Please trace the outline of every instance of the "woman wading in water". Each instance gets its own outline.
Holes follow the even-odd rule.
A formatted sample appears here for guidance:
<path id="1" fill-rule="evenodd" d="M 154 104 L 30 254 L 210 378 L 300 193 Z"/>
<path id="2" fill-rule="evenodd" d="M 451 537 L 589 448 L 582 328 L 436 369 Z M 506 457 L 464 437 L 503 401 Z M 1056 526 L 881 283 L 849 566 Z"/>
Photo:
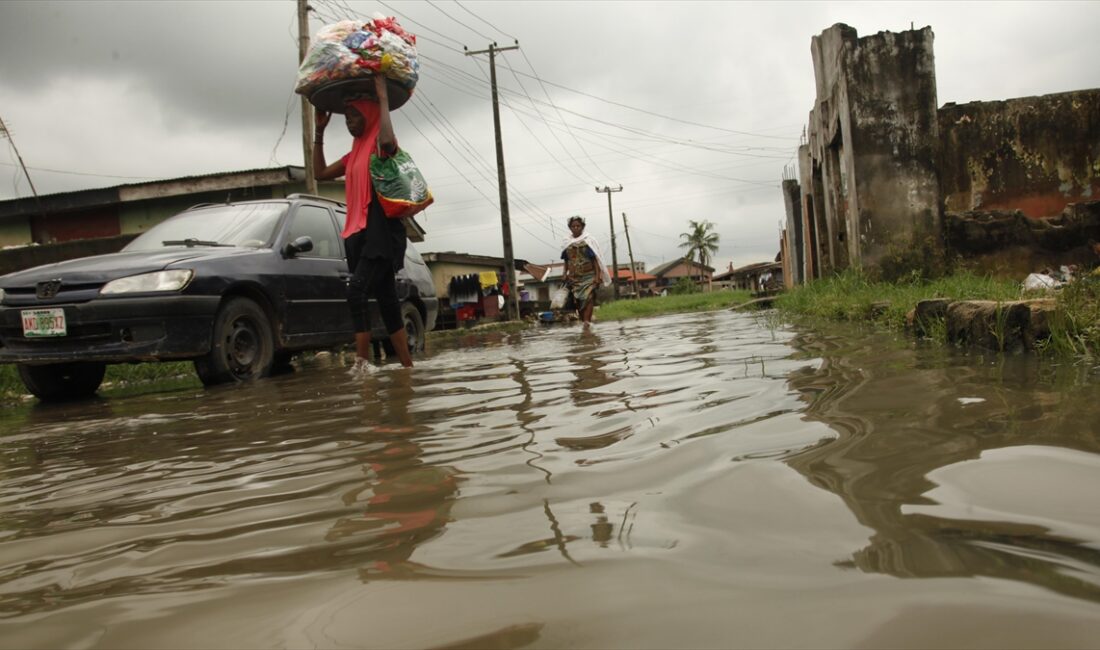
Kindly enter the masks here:
<path id="1" fill-rule="evenodd" d="M 375 298 L 390 341 L 402 365 L 408 367 L 413 366 L 396 291 L 395 275 L 403 266 L 407 243 L 404 223 L 399 219 L 387 219 L 372 188 L 369 165 L 372 152 L 388 158 L 397 152 L 397 144 L 390 119 L 387 87 L 381 76 L 375 76 L 375 89 L 378 100 L 360 99 L 347 101 L 345 118 L 347 129 L 354 139 L 351 152 L 330 165 L 326 165 L 323 147 L 323 135 L 331 115 L 322 111 L 316 112 L 313 163 L 317 180 L 330 180 L 345 176 L 347 211 L 343 236 L 349 270 L 352 274 L 348 288 L 348 301 L 355 333 L 357 357 L 353 373 L 370 371 L 371 338 L 367 307 L 369 298 Z"/>
<path id="2" fill-rule="evenodd" d="M 568 224 L 571 235 L 565 238 L 561 257 L 565 263 L 564 281 L 571 294 L 580 319 L 587 326 L 591 324 L 593 310 L 596 303 L 598 289 L 612 280 L 594 237 L 584 232 L 586 224 L 584 219 L 579 216 L 569 217 Z"/>

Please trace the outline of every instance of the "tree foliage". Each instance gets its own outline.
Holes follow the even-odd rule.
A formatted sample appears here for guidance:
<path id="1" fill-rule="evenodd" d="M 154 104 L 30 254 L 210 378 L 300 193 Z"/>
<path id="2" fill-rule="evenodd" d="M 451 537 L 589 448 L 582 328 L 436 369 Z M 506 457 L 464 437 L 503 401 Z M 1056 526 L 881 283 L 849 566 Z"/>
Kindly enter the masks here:
<path id="1" fill-rule="evenodd" d="M 690 260 L 697 255 L 700 266 L 708 266 L 714 255 L 718 250 L 719 236 L 714 230 L 714 223 L 705 220 L 701 221 L 689 220 L 689 231 L 680 234 L 682 241 L 679 246 L 686 249 L 685 259 Z"/>

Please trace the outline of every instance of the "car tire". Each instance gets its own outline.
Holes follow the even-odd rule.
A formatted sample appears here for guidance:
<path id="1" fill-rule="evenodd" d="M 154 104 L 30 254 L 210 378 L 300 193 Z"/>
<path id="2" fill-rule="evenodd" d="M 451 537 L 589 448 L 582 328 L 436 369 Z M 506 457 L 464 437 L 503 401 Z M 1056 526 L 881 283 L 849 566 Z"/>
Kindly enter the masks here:
<path id="1" fill-rule="evenodd" d="M 242 297 L 233 297 L 224 302 L 215 317 L 211 350 L 207 355 L 195 361 L 195 369 L 203 384 L 209 386 L 225 383 L 246 381 L 270 375 L 275 356 L 272 326 L 265 311 L 253 300 Z"/>
<path id="2" fill-rule="evenodd" d="M 407 337 L 410 354 L 422 353 L 425 349 L 426 345 L 425 327 L 423 320 L 418 308 L 412 302 L 403 302 L 401 309 L 401 314 Z M 396 358 L 396 352 L 388 338 L 381 341 L 384 350 L 388 358 Z"/>
<path id="3" fill-rule="evenodd" d="M 70 363 L 43 365 L 18 365 L 18 373 L 24 385 L 31 394 L 43 401 L 62 401 L 89 398 L 96 393 L 105 375 L 106 364 L 101 362 L 74 362 Z"/>

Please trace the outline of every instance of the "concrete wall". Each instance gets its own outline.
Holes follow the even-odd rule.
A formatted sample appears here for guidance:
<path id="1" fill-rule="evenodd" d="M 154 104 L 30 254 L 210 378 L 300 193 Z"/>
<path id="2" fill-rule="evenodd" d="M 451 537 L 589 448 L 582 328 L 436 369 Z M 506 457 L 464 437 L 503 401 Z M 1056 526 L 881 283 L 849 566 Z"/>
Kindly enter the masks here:
<path id="1" fill-rule="evenodd" d="M 797 184 L 784 180 L 788 230 L 785 250 L 795 258 L 786 266 L 794 281 L 813 280 L 852 266 L 889 280 L 917 271 L 928 276 L 951 266 L 1015 276 L 1065 263 L 1096 264 L 1088 240 L 1100 237 L 1097 205 L 1100 200 L 1100 89 L 937 107 L 932 29 L 882 32 L 861 39 L 853 28 L 838 23 L 811 40 L 816 89 L 804 146 L 800 146 Z"/>
<path id="2" fill-rule="evenodd" d="M 806 277 L 819 277 L 857 265 L 871 272 L 881 272 L 917 245 L 942 246 L 936 154 L 938 142 L 935 76 L 931 28 L 895 33 L 883 32 L 860 39 L 853 28 L 838 23 L 813 39 L 811 46 L 817 92 L 809 123 L 807 160 L 800 156 L 802 187 L 812 189 L 803 203 L 806 227 L 814 227 L 818 259 L 808 265 Z"/>
<path id="3" fill-rule="evenodd" d="M 950 212 L 945 214 L 946 240 L 958 266 L 983 274 L 1022 279 L 1029 273 L 1040 271 L 1045 268 L 1056 269 L 1063 265 L 1077 265 L 1081 268 L 1090 268 L 1097 265 L 1097 256 L 1088 242 L 1100 240 L 1100 200 L 1069 205 L 1056 217 L 1032 218 L 1017 210 Z"/>
<path id="4" fill-rule="evenodd" d="M 804 282 L 804 270 L 800 262 L 804 255 L 804 225 L 802 215 L 802 200 L 799 182 L 790 178 L 783 181 L 782 187 L 786 214 L 786 226 L 782 243 L 782 254 L 785 281 L 788 287 Z"/>
<path id="5" fill-rule="evenodd" d="M 1100 200 L 1100 89 L 1094 89 L 1001 101 L 974 102 L 961 105 L 947 104 L 939 110 L 941 149 L 940 171 L 944 211 L 949 212 L 1016 210 L 1031 218 L 1058 216 L 1071 203 Z"/>

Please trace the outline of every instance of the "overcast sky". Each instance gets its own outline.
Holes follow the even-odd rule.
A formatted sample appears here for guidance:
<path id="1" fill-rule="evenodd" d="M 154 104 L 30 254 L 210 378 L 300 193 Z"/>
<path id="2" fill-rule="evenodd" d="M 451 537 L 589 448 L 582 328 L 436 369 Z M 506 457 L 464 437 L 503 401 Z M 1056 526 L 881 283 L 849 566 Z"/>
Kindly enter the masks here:
<path id="1" fill-rule="evenodd" d="M 1100 2 L 858 3 L 824 2 L 533 2 L 312 0 L 311 32 L 340 18 L 391 14 L 420 39 L 421 77 L 413 101 L 395 113 L 395 130 L 429 181 L 437 202 L 419 219 L 429 233 L 419 250 L 502 254 L 487 56 L 463 56 L 462 45 L 474 50 L 519 41 L 520 49 L 498 55 L 504 145 L 515 255 L 535 261 L 556 260 L 567 216 L 581 213 L 606 250 L 610 247 L 607 196 L 594 187 L 624 187 L 612 196 L 619 262 L 628 259 L 621 214 L 628 216 L 634 256 L 649 268 L 682 254 L 678 244 L 689 219 L 713 221 L 721 243 L 713 265 L 722 269 L 774 258 L 784 211 L 779 185 L 785 165 L 791 165 L 815 94 L 810 39 L 838 21 L 854 26 L 861 35 L 933 27 L 939 103 L 1002 99 L 1100 87 Z M 293 0 L 266 2 L 0 2 L 0 112 L 40 194 L 245 169 L 302 164 L 299 105 L 293 90 L 297 74 L 296 5 Z M 0 200 L 31 195 L 10 143 L 0 140 Z M 331 160 L 349 150 L 351 137 L 334 121 L 325 145 Z"/>

